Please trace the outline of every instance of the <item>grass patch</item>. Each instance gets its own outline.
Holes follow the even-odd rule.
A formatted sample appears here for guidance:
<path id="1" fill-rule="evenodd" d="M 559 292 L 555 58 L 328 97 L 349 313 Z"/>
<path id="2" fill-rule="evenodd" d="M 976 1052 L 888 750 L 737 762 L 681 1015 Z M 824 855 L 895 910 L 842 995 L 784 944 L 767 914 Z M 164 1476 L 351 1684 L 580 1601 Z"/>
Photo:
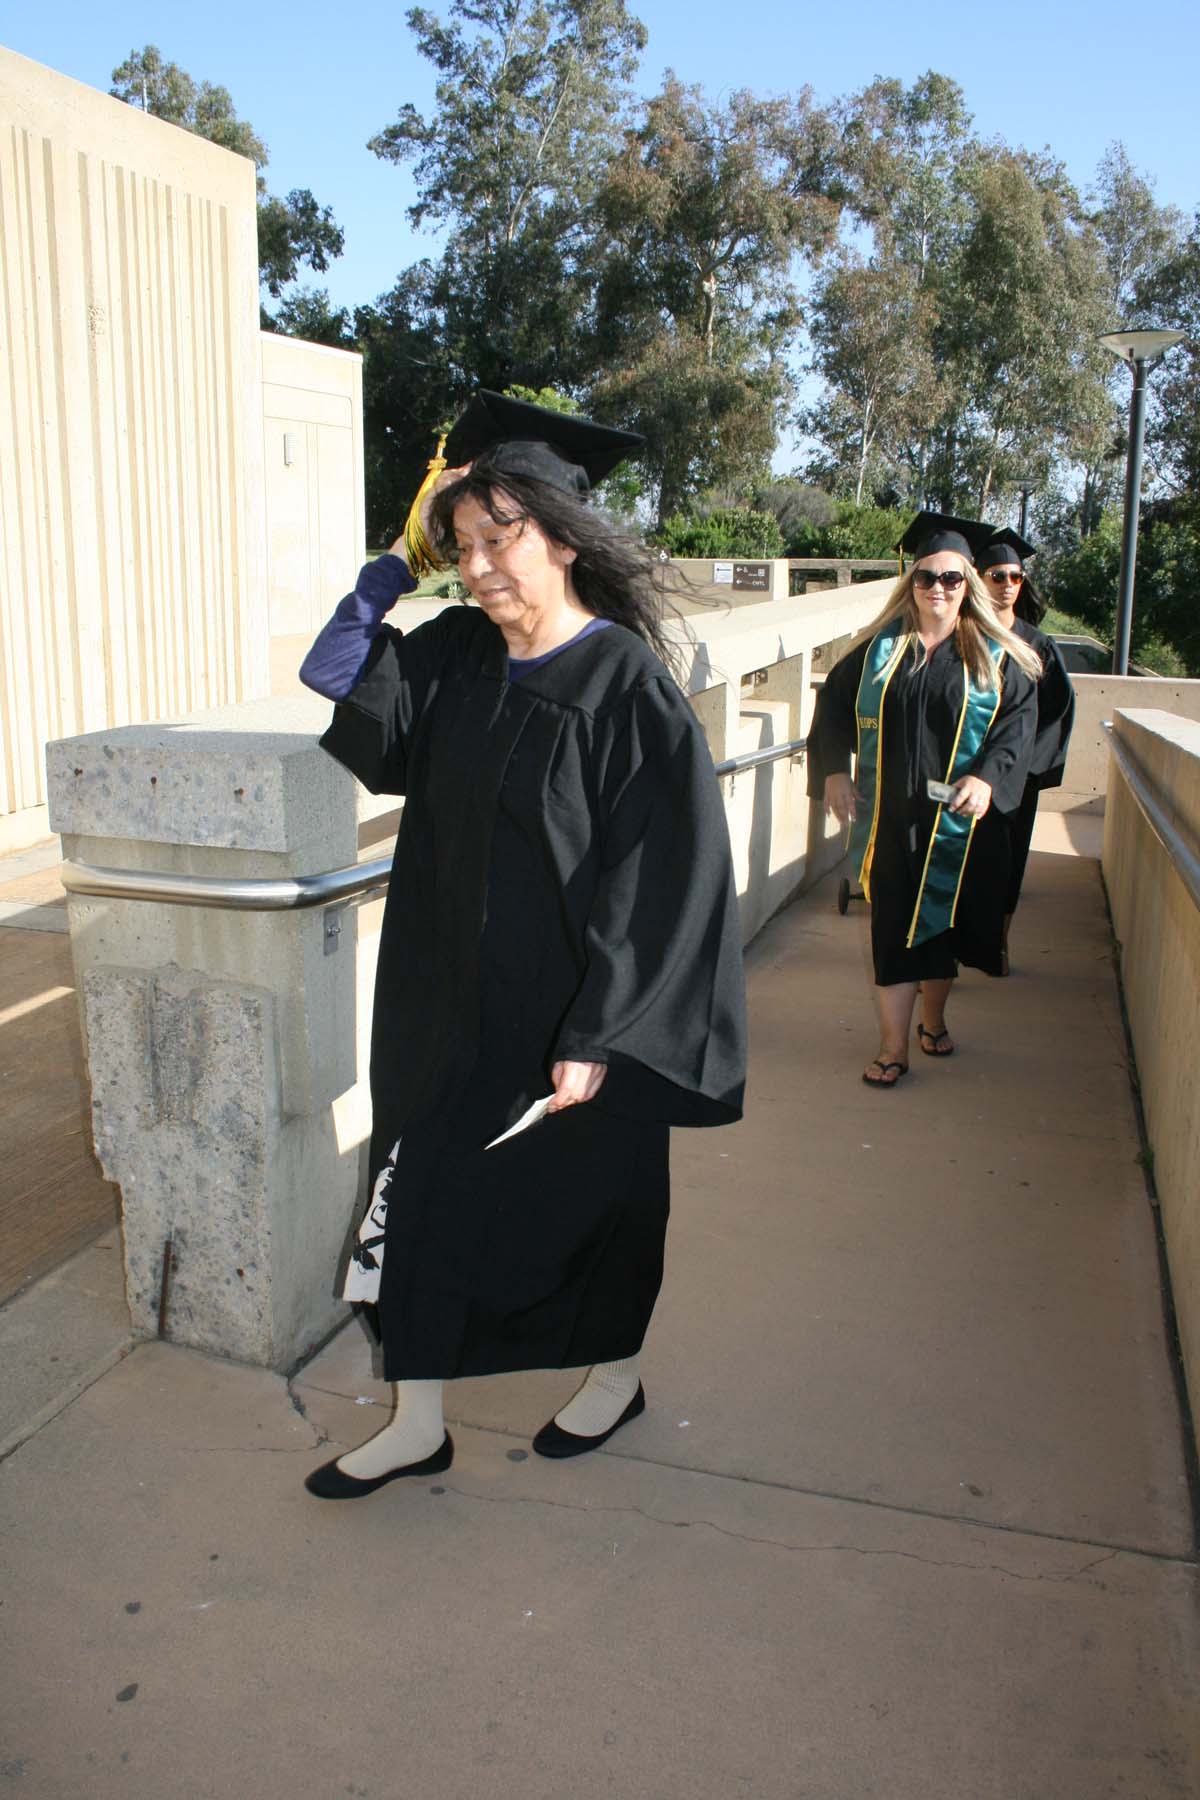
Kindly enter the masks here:
<path id="1" fill-rule="evenodd" d="M 1040 627 L 1049 635 L 1063 635 L 1097 637 L 1094 628 L 1081 620 L 1051 607 L 1047 611 Z"/>

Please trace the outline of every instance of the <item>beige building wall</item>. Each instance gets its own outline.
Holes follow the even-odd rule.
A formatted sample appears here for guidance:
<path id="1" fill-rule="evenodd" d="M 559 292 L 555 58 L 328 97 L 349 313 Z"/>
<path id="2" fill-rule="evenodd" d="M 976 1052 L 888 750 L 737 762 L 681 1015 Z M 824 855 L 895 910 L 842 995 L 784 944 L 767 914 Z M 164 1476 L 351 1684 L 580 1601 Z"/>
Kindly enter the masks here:
<path id="1" fill-rule="evenodd" d="M 117 724 L 158 719 L 266 693 L 268 682 L 255 178 L 253 163 L 0 48 L 0 464 L 0 851 L 46 834 L 43 747 L 46 740 Z"/>
<path id="2" fill-rule="evenodd" d="M 275 637 L 299 634 L 313 636 L 351 585 L 365 554 L 365 497 L 363 452 L 362 359 L 359 354 L 263 332 L 261 350 L 270 632 Z"/>

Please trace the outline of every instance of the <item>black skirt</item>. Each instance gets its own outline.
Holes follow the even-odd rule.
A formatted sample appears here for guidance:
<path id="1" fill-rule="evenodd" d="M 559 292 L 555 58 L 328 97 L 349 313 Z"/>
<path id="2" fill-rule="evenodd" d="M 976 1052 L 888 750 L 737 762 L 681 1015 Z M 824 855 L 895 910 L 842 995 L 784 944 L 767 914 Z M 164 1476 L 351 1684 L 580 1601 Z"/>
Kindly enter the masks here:
<path id="1" fill-rule="evenodd" d="M 436 1122 L 406 1132 L 391 1189 L 379 1307 L 386 1380 L 449 1378 L 537 1368 L 575 1367 L 627 1358 L 640 1350 L 661 1283 L 669 1201 L 668 1126 L 614 1116 L 592 1101 L 554 1115 L 488 1151 L 467 1120 Z"/>
<path id="2" fill-rule="evenodd" d="M 992 808 L 977 823 L 972 834 L 953 927 L 909 949 L 905 944 L 917 898 L 927 844 L 905 827 L 897 829 L 880 820 L 871 873 L 871 936 L 875 981 L 880 987 L 925 980 L 954 979 L 961 962 L 995 978 L 1002 974 L 1003 923 L 1009 895 L 1011 855 L 1009 822 Z"/>

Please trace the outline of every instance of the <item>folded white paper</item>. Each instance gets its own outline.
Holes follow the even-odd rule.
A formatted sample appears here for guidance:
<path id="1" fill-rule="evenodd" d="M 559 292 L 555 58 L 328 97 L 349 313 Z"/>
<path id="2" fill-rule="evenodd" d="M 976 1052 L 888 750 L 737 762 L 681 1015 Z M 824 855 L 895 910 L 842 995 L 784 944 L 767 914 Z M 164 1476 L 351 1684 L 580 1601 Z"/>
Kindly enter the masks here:
<path id="1" fill-rule="evenodd" d="M 553 1093 L 533 1102 L 513 1125 L 485 1146 L 485 1150 L 494 1147 L 515 1136 L 541 1121 L 546 1115 L 555 1096 Z"/>

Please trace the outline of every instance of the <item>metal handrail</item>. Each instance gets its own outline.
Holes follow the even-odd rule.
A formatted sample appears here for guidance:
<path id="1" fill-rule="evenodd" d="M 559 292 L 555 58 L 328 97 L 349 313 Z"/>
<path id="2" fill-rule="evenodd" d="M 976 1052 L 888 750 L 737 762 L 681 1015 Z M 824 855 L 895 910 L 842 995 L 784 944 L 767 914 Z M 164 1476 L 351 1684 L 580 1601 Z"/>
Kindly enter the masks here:
<path id="1" fill-rule="evenodd" d="M 129 899 L 232 910 L 265 911 L 291 911 L 348 902 L 373 889 L 386 887 L 391 868 L 391 856 L 314 875 L 277 878 L 208 877 L 191 874 L 119 870 L 66 861 L 61 870 L 62 885 L 70 893 L 88 897 Z"/>
<path id="2" fill-rule="evenodd" d="M 746 769 L 802 754 L 807 750 L 807 738 L 802 738 L 780 745 L 772 746 L 729 759 L 716 765 L 714 771 L 718 778 L 736 774 Z"/>
<path id="3" fill-rule="evenodd" d="M 1200 859 L 1187 842 L 1161 797 L 1142 772 L 1128 749 L 1116 734 L 1111 720 L 1101 721 L 1102 729 L 1108 737 L 1111 751 L 1143 816 L 1181 879 L 1194 904 L 1200 907 Z"/>
<path id="4" fill-rule="evenodd" d="M 70 893 L 91 898 L 124 899 L 242 911 L 292 911 L 353 901 L 388 885 L 392 864 L 391 855 L 315 875 L 275 878 L 235 878 L 113 869 L 71 861 L 63 862 L 60 873 L 63 887 Z M 725 760 L 714 768 L 718 779 L 805 752 L 807 739 L 798 739 Z"/>

